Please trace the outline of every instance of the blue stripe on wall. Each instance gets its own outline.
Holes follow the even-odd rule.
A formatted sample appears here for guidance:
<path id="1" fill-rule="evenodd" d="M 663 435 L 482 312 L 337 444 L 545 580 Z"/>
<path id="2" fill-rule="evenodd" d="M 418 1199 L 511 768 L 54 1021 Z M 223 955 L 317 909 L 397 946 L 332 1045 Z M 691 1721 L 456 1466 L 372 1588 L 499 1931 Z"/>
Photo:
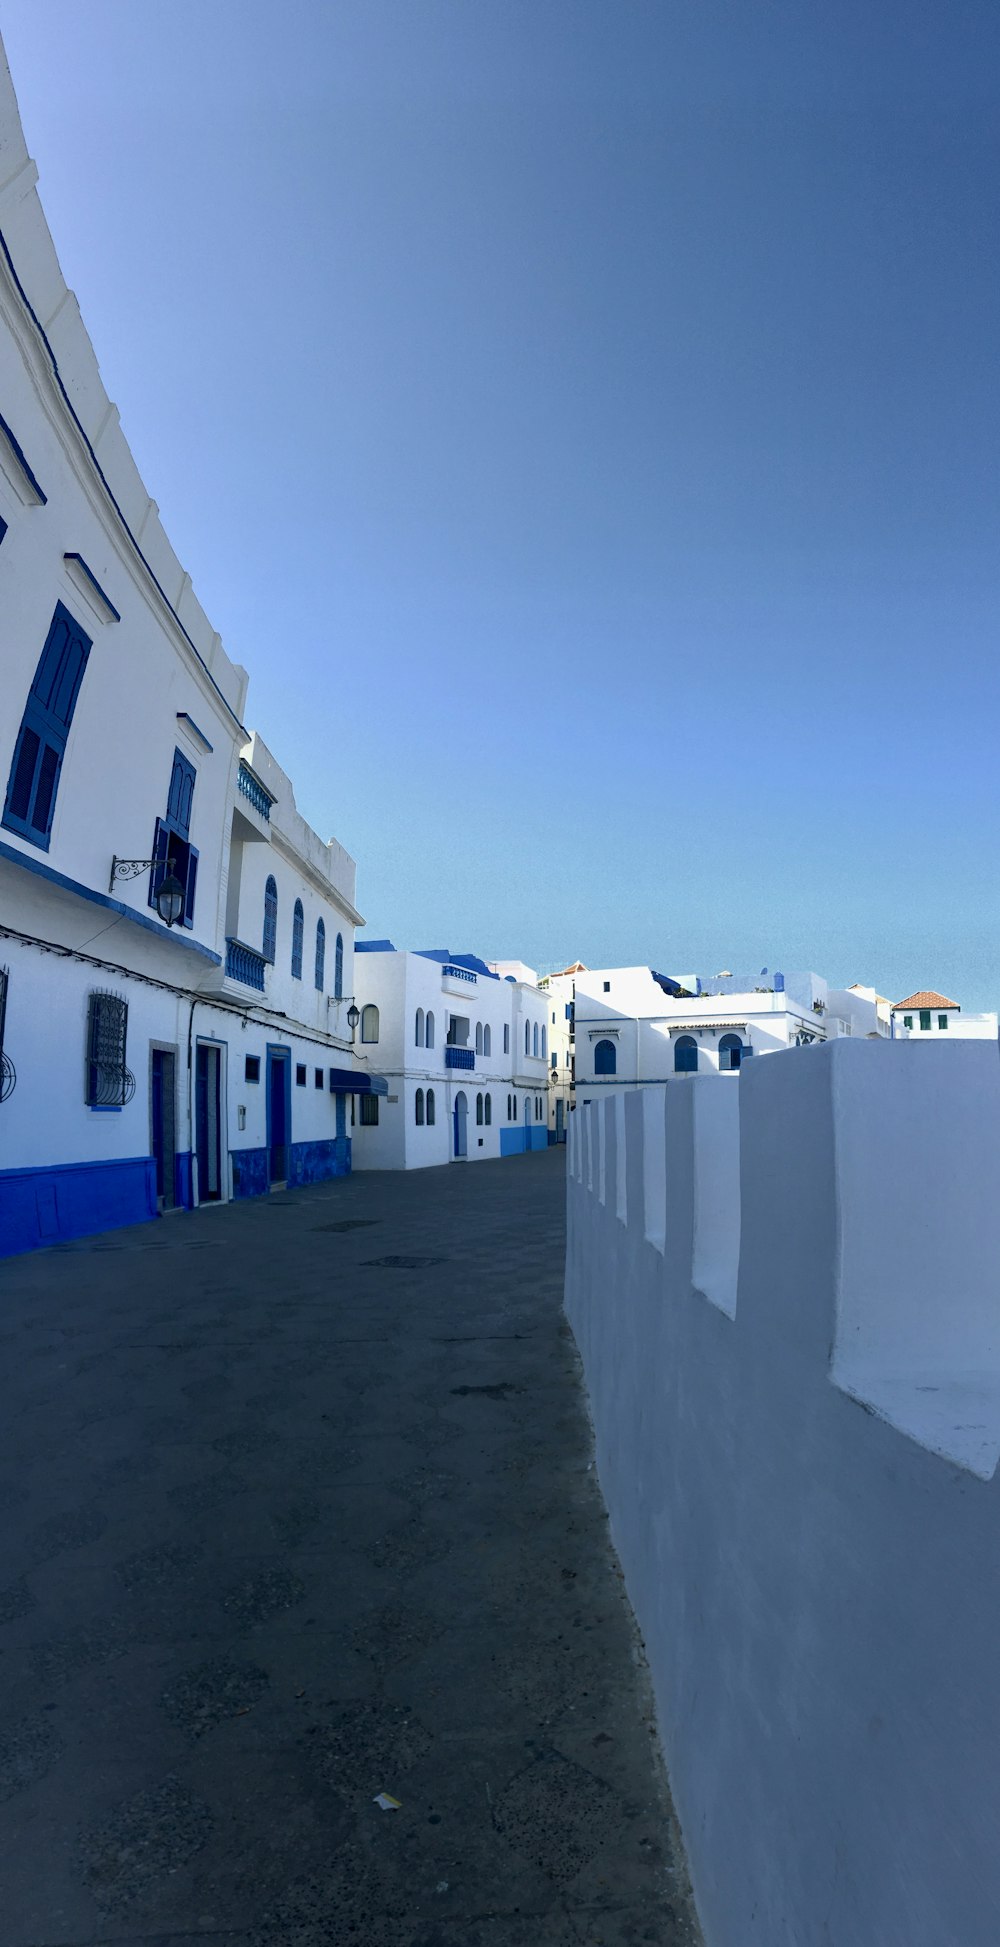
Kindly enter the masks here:
<path id="1" fill-rule="evenodd" d="M 154 1158 L 142 1157 L 102 1162 L 67 1164 L 45 1169 L 29 1169 L 0 1172 L 0 1256 L 7 1256 L 111 1229 L 147 1221 L 157 1215 Z"/>

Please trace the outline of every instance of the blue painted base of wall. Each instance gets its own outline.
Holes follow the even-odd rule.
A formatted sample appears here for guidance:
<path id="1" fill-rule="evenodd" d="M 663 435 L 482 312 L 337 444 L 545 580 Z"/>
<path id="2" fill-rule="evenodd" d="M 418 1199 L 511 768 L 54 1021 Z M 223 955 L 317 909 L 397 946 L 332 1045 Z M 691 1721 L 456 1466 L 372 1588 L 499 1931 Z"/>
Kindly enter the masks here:
<path id="1" fill-rule="evenodd" d="M 141 1157 L 109 1161 L 63 1165 L 45 1169 L 31 1169 L 0 1172 L 0 1258 L 107 1230 L 147 1221 L 157 1215 L 154 1158 Z"/>
<path id="2" fill-rule="evenodd" d="M 500 1130 L 500 1157 L 519 1154 L 548 1148 L 548 1130 L 542 1125 L 533 1125 L 528 1127 L 518 1126 Z"/>
<path id="3" fill-rule="evenodd" d="M 538 1125 L 527 1129 L 526 1134 L 528 1139 L 527 1146 L 531 1151 L 545 1150 L 548 1146 L 548 1132 L 546 1126 Z"/>
<path id="4" fill-rule="evenodd" d="M 249 1148 L 231 1151 L 233 1178 L 233 1199 L 241 1199 L 265 1195 L 268 1190 L 268 1153 L 266 1148 Z"/>
<path id="5" fill-rule="evenodd" d="M 334 1139 L 293 1144 L 288 1148 L 288 1186 L 304 1186 L 348 1174 L 351 1168 L 350 1141 L 345 1136 Z"/>

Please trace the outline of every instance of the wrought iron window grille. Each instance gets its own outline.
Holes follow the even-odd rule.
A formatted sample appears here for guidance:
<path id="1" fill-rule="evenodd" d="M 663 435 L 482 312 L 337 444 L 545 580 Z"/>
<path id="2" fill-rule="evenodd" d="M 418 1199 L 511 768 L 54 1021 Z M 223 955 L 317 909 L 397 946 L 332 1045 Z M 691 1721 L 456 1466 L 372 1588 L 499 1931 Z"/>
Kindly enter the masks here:
<path id="1" fill-rule="evenodd" d="M 16 1085 L 16 1072 L 13 1062 L 4 1050 L 4 1037 L 9 970 L 5 968 L 0 968 L 0 1103 L 6 1101 L 13 1092 Z"/>
<path id="2" fill-rule="evenodd" d="M 134 1097 L 136 1082 L 126 1063 L 126 1048 L 128 1004 L 121 996 L 108 992 L 92 992 L 89 999 L 86 1071 L 86 1103 L 91 1108 L 122 1108 Z"/>

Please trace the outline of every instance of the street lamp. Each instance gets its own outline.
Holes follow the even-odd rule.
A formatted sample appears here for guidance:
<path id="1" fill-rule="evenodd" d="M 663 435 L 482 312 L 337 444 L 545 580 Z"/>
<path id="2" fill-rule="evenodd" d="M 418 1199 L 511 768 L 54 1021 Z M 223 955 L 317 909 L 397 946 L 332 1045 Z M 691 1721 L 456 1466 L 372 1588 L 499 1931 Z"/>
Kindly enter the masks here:
<path id="1" fill-rule="evenodd" d="M 356 1004 L 352 1001 L 347 1013 L 347 1018 L 352 1037 L 356 1030 L 360 1019 L 360 1014 Z"/>
<path id="2" fill-rule="evenodd" d="M 116 854 L 113 858 L 108 890 L 113 892 L 116 880 L 135 878 L 145 871 L 154 868 L 165 868 L 166 875 L 155 892 L 154 901 L 159 916 L 169 929 L 182 919 L 185 905 L 185 887 L 173 874 L 174 859 L 121 859 Z"/>

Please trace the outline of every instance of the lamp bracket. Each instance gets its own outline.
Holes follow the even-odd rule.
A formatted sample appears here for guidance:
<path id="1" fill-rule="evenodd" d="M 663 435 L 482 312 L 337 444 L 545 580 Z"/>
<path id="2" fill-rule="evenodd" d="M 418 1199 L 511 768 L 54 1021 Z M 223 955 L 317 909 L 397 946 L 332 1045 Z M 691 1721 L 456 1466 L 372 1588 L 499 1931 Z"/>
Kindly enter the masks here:
<path id="1" fill-rule="evenodd" d="M 160 859 L 124 859 L 113 855 L 109 884 L 109 892 L 113 890 L 116 879 L 132 879 L 155 866 L 163 866 L 168 874 L 173 872 L 175 862 L 174 858 Z"/>

